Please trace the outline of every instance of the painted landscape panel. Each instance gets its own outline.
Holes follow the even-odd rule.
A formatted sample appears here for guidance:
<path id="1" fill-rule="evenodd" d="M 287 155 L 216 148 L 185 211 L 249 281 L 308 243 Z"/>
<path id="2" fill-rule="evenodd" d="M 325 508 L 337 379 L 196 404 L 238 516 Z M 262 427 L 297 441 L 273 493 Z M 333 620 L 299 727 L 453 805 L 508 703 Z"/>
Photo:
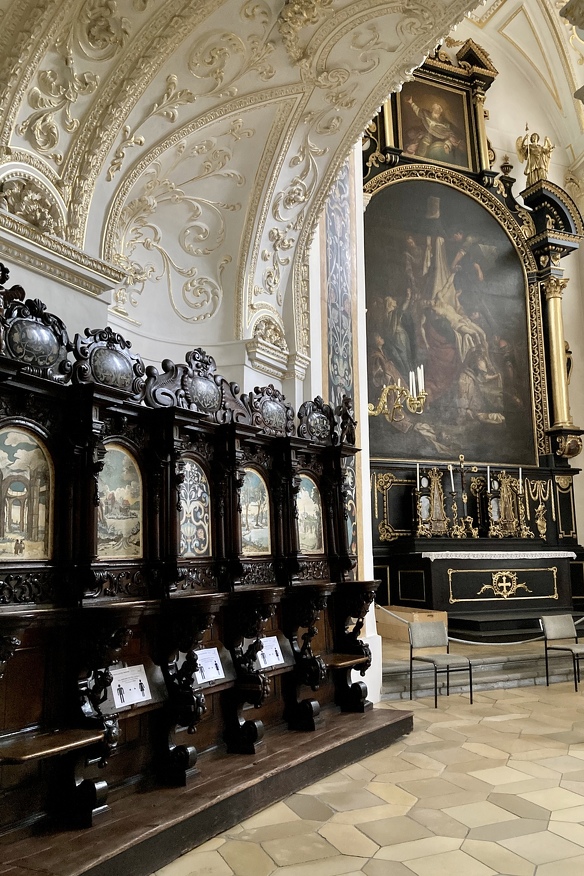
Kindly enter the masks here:
<path id="1" fill-rule="evenodd" d="M 0 516 L 0 560 L 20 561 L 47 560 L 52 556 L 52 507 L 53 471 L 49 457 L 40 440 L 26 430 L 7 427 L 0 430 L 0 492 L 3 512 Z"/>
<path id="2" fill-rule="evenodd" d="M 125 447 L 111 443 L 107 447 L 103 469 L 99 474 L 98 487 L 100 501 L 98 513 L 97 552 L 98 559 L 134 559 L 142 557 L 142 480 L 137 464 L 131 453 Z"/>
<path id="3" fill-rule="evenodd" d="M 242 555 L 247 556 L 270 554 L 271 550 L 270 515 L 270 506 L 267 486 L 263 478 L 255 469 L 245 467 L 243 483 L 241 490 L 241 515 Z"/>
<path id="4" fill-rule="evenodd" d="M 308 475 L 302 475 L 300 479 L 300 486 L 297 497 L 299 550 L 301 554 L 322 554 L 324 550 L 322 507 L 321 499 L 317 484 Z"/>

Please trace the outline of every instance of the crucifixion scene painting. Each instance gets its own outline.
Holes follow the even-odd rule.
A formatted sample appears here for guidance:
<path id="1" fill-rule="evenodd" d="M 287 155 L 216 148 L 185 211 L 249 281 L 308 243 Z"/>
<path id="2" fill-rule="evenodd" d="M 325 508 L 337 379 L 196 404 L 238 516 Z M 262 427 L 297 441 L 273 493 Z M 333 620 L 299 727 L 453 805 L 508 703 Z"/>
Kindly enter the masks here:
<path id="1" fill-rule="evenodd" d="M 392 184 L 374 195 L 365 214 L 368 363 L 368 402 L 376 407 L 384 386 L 398 383 L 407 387 L 410 373 L 424 365 L 426 398 L 423 413 L 411 413 L 406 406 L 390 415 L 370 416 L 371 454 L 378 458 L 429 458 L 446 461 L 462 453 L 472 461 L 494 460 L 506 464 L 533 464 L 535 453 L 526 272 L 522 261 L 510 237 L 491 213 L 472 197 L 445 184 L 415 179 Z"/>

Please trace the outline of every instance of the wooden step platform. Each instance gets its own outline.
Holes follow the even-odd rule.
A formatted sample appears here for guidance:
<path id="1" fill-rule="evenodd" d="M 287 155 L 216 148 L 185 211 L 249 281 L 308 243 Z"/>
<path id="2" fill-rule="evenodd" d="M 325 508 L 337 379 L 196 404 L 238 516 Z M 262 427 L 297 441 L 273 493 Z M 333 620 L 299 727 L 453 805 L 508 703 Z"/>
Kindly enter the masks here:
<path id="1" fill-rule="evenodd" d="M 0 874 L 8 876 L 82 876 L 147 876 L 208 839 L 275 802 L 360 759 L 383 749 L 413 729 L 412 712 L 377 708 L 364 714 L 340 714 L 334 709 L 323 711 L 323 723 L 312 733 L 292 733 L 282 727 L 269 732 L 266 737 L 265 752 L 254 756 L 234 755 L 216 752 L 201 756 L 198 762 L 201 774 L 183 788 L 154 787 L 113 802 L 109 810 L 95 819 L 95 825 L 89 829 L 41 833 L 35 836 L 11 842 L 9 835 L 0 841 Z"/>

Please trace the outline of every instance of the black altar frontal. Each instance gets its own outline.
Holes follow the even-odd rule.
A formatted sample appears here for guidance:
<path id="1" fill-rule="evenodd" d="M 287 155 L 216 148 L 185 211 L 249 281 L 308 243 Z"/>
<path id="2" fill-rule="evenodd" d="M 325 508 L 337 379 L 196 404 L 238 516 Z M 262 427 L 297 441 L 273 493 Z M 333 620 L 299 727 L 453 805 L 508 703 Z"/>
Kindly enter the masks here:
<path id="1" fill-rule="evenodd" d="M 567 282 L 561 260 L 578 248 L 584 229 L 579 210 L 566 192 L 548 180 L 544 172 L 531 175 L 520 204 L 513 195 L 512 164 L 506 155 L 496 171 L 496 157 L 485 134 L 485 95 L 497 74 L 485 50 L 469 39 L 459 49 L 439 47 L 398 94 L 392 95 L 368 128 L 363 144 L 366 206 L 365 223 L 369 415 L 375 573 L 384 581 L 377 597 L 382 604 L 448 611 L 450 629 L 476 631 L 487 616 L 489 635 L 510 626 L 508 619 L 535 618 L 543 612 L 584 609 L 582 558 L 576 528 L 572 482 L 579 470 L 569 464 L 582 450 L 582 430 L 572 422 L 567 395 L 572 363 L 563 328 L 561 305 Z"/>

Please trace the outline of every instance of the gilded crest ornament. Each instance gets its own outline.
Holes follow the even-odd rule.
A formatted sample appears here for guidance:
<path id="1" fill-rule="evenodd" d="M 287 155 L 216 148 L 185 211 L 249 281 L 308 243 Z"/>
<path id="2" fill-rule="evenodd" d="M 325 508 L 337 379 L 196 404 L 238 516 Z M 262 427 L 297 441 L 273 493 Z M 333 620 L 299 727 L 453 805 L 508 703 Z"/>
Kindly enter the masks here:
<path id="1" fill-rule="evenodd" d="M 528 594 L 532 592 L 525 583 L 518 583 L 516 573 L 509 571 L 497 571 L 492 573 L 492 584 L 486 584 L 479 590 L 477 595 L 480 595 L 489 590 L 492 590 L 495 597 L 506 599 L 515 597 L 518 590 L 525 590 Z"/>

